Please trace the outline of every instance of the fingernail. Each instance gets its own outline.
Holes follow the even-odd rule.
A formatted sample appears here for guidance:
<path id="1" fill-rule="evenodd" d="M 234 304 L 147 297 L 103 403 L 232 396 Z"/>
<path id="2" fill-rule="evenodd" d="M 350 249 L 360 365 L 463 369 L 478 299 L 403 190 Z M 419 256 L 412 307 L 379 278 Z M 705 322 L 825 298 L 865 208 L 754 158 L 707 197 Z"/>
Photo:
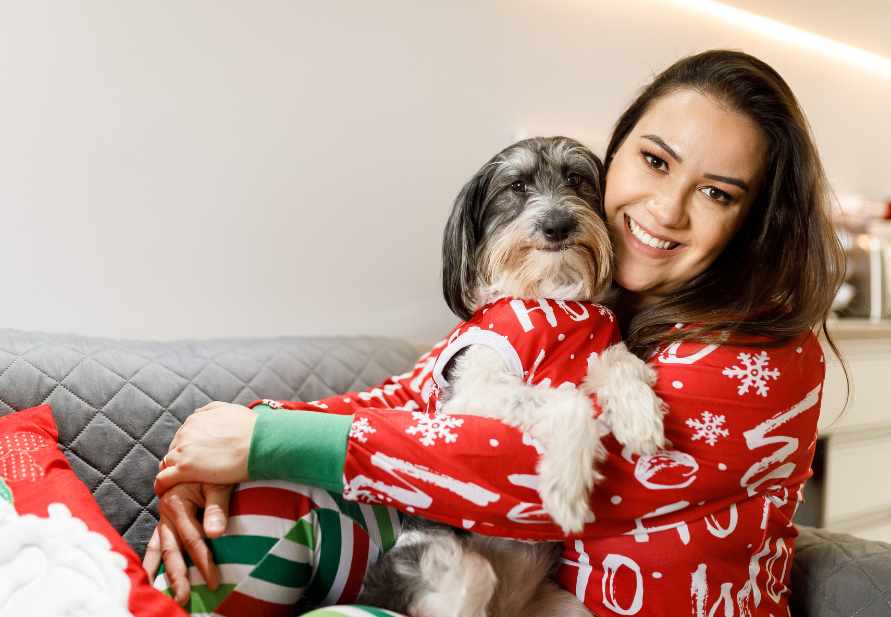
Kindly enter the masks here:
<path id="1" fill-rule="evenodd" d="M 225 518 L 220 515 L 211 515 L 208 522 L 209 527 L 214 530 L 224 530 L 225 524 Z"/>

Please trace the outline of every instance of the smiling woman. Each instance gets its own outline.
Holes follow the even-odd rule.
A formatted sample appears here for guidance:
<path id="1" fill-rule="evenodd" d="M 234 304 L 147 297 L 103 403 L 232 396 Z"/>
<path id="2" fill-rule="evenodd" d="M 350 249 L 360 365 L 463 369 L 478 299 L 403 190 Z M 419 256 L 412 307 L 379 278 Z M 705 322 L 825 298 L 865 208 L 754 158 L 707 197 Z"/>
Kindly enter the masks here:
<path id="1" fill-rule="evenodd" d="M 616 152 L 611 164 L 605 199 L 605 206 L 620 266 L 616 282 L 628 291 L 648 295 L 651 302 L 679 289 L 688 281 L 706 270 L 740 229 L 757 195 L 761 182 L 765 143 L 761 130 L 746 116 L 725 109 L 712 100 L 694 91 L 682 90 L 660 99 L 640 120 Z"/>
<path id="2" fill-rule="evenodd" d="M 626 342 L 645 356 L 661 342 L 686 340 L 726 340 L 726 332 L 782 340 L 822 323 L 844 273 L 844 262 L 828 214 L 829 187 L 806 118 L 789 86 L 768 64 L 738 51 L 711 51 L 681 60 L 656 77 L 617 121 L 606 155 L 605 207 L 617 255 L 617 281 L 621 294 L 617 305 L 626 328 Z M 678 321 L 695 326 L 671 330 Z"/>

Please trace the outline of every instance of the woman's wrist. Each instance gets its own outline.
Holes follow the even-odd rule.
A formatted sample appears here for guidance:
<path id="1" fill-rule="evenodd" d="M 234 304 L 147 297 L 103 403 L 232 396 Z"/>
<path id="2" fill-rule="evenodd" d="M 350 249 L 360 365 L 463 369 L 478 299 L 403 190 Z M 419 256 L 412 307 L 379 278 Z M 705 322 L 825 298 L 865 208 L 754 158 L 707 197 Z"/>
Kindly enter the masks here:
<path id="1" fill-rule="evenodd" d="M 259 404 L 254 410 L 260 413 L 253 430 L 248 458 L 248 473 L 251 480 L 272 479 L 281 479 L 339 492 L 343 491 L 343 471 L 346 459 L 348 437 L 354 416 L 339 415 L 302 411 L 275 409 Z"/>

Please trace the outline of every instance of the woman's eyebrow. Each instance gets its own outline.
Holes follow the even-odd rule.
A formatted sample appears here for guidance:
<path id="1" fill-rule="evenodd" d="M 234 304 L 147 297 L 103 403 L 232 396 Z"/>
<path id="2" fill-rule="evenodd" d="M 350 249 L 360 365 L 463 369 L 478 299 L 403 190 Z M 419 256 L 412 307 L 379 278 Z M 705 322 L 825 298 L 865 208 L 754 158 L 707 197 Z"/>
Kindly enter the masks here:
<path id="1" fill-rule="evenodd" d="M 677 162 L 682 164 L 683 160 L 663 139 L 656 135 L 644 135 L 641 137 L 654 142 L 667 152 Z"/>
<path id="2" fill-rule="evenodd" d="M 740 179 L 729 177 L 712 174 L 703 174 L 704 178 L 718 181 L 733 185 L 738 187 L 745 191 L 750 191 L 747 183 Z"/>

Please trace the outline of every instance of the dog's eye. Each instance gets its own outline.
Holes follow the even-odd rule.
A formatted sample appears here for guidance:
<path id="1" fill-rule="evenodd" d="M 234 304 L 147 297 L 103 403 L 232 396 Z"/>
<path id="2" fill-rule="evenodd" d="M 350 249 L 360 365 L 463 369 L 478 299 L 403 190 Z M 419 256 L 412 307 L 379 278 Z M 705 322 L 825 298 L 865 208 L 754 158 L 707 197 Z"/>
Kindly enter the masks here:
<path id="1" fill-rule="evenodd" d="M 514 192 L 521 193 L 526 191 L 526 186 L 525 182 L 521 181 L 517 181 L 511 184 L 511 188 Z"/>
<path id="2" fill-rule="evenodd" d="M 571 173 L 567 176 L 566 180 L 567 186 L 574 187 L 580 185 L 581 179 L 579 175 L 575 173 Z"/>

